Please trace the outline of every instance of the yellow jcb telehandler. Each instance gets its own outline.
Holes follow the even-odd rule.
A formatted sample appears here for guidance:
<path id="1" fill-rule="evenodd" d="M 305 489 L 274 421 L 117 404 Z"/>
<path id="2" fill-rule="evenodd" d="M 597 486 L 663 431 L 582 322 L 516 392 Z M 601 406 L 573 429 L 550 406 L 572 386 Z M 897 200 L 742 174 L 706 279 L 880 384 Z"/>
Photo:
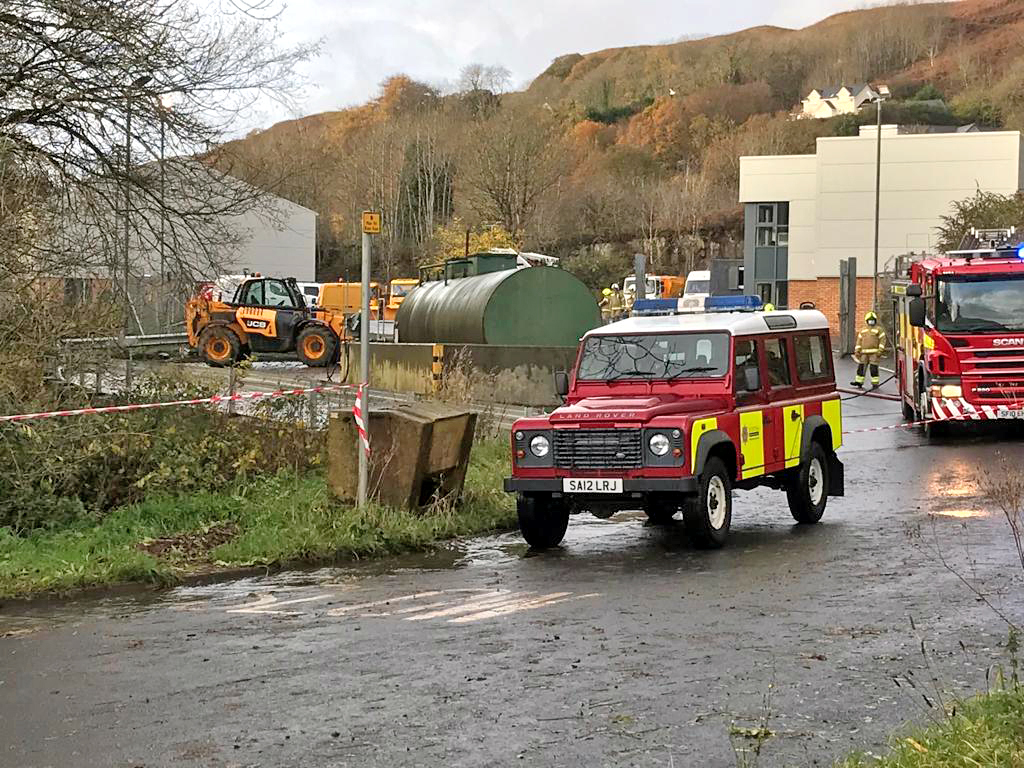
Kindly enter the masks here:
<path id="1" fill-rule="evenodd" d="M 238 286 L 230 303 L 214 298 L 212 291 L 206 290 L 186 303 L 185 319 L 189 343 L 209 365 L 219 367 L 232 365 L 240 358 L 254 352 L 295 353 L 300 361 L 311 367 L 322 367 L 338 361 L 341 343 L 350 339 L 350 332 L 346 324 L 348 317 L 343 311 L 329 307 L 307 307 L 295 279 L 265 278 L 255 274 L 247 278 Z"/>

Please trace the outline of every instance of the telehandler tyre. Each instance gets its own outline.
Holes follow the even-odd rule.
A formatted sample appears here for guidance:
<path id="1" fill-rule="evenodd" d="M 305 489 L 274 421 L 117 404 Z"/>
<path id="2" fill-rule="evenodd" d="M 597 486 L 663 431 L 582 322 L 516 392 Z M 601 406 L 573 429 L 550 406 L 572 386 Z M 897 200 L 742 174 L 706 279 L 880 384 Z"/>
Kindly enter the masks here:
<path id="1" fill-rule="evenodd" d="M 296 351 L 299 358 L 305 365 L 312 367 L 325 367 L 336 359 L 338 347 L 338 340 L 334 333 L 328 327 L 319 325 L 306 326 L 299 334 L 296 343 Z"/>
<path id="2" fill-rule="evenodd" d="M 241 347 L 240 339 L 231 329 L 221 326 L 212 326 L 204 330 L 200 336 L 198 345 L 200 353 L 207 364 L 214 367 L 232 366 L 239 358 Z"/>

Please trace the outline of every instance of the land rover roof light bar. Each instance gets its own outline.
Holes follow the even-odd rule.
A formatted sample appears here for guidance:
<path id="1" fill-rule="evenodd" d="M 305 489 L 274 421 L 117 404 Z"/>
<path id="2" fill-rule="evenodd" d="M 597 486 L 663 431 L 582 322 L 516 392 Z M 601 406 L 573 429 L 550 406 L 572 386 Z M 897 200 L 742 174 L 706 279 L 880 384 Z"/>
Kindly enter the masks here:
<path id="1" fill-rule="evenodd" d="M 708 297 L 705 301 L 704 312 L 747 312 L 760 311 L 763 307 L 762 300 L 756 296 L 742 295 L 740 296 L 728 296 Z M 683 299 L 670 298 L 666 299 L 638 299 L 633 303 L 633 316 L 653 316 L 660 315 L 693 314 L 692 312 L 684 312 L 682 305 Z"/>

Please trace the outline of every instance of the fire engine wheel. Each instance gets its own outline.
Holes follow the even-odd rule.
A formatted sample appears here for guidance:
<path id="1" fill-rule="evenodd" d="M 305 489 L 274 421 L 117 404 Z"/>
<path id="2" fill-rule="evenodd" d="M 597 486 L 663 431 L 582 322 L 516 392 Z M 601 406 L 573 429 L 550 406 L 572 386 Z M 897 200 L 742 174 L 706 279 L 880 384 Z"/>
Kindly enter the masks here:
<path id="1" fill-rule="evenodd" d="M 524 538 L 531 547 L 539 550 L 557 546 L 563 539 L 568 526 L 569 512 L 567 505 L 554 502 L 550 496 L 538 495 L 520 495 L 517 500 L 517 511 L 520 530 Z"/>
<path id="2" fill-rule="evenodd" d="M 946 424 L 933 420 L 934 416 L 932 411 L 930 398 L 926 389 L 922 387 L 922 391 L 919 397 L 919 410 L 917 414 L 918 418 L 922 423 L 920 426 L 924 437 L 929 439 L 940 435 Z"/>
<path id="3" fill-rule="evenodd" d="M 337 353 L 338 341 L 333 332 L 326 326 L 312 325 L 307 327 L 300 332 L 296 342 L 297 355 L 304 364 L 311 367 L 323 367 L 328 365 L 334 360 Z"/>
<path id="4" fill-rule="evenodd" d="M 908 422 L 914 421 L 916 417 L 916 413 L 913 407 L 907 404 L 907 402 L 901 397 L 901 408 L 903 419 Z"/>
<path id="5" fill-rule="evenodd" d="M 822 518 L 827 502 L 829 485 L 828 460 L 825 450 L 819 442 L 812 442 L 808 456 L 793 473 L 786 487 L 786 492 L 790 510 L 794 519 L 800 524 L 815 524 Z"/>
<path id="6" fill-rule="evenodd" d="M 214 367 L 232 366 L 238 359 L 241 347 L 240 341 L 235 333 L 227 327 L 215 326 L 205 329 L 199 338 L 199 348 L 204 359 L 207 364 Z"/>
<path id="7" fill-rule="evenodd" d="M 720 548 L 726 543 L 731 522 L 732 492 L 730 475 L 724 462 L 716 456 L 709 458 L 699 479 L 697 496 L 684 506 L 684 520 L 688 534 L 696 547 L 703 548 Z"/>

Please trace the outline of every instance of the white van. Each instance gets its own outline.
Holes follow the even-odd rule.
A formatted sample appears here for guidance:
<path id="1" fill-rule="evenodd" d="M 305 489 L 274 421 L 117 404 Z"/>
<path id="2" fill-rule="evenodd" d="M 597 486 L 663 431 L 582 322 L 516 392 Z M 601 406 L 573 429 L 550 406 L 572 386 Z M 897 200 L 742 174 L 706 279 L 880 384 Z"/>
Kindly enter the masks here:
<path id="1" fill-rule="evenodd" d="M 711 275 L 710 270 L 696 270 L 690 272 L 687 277 L 679 309 L 684 312 L 703 312 L 705 307 L 705 301 L 710 295 L 710 289 Z"/>

